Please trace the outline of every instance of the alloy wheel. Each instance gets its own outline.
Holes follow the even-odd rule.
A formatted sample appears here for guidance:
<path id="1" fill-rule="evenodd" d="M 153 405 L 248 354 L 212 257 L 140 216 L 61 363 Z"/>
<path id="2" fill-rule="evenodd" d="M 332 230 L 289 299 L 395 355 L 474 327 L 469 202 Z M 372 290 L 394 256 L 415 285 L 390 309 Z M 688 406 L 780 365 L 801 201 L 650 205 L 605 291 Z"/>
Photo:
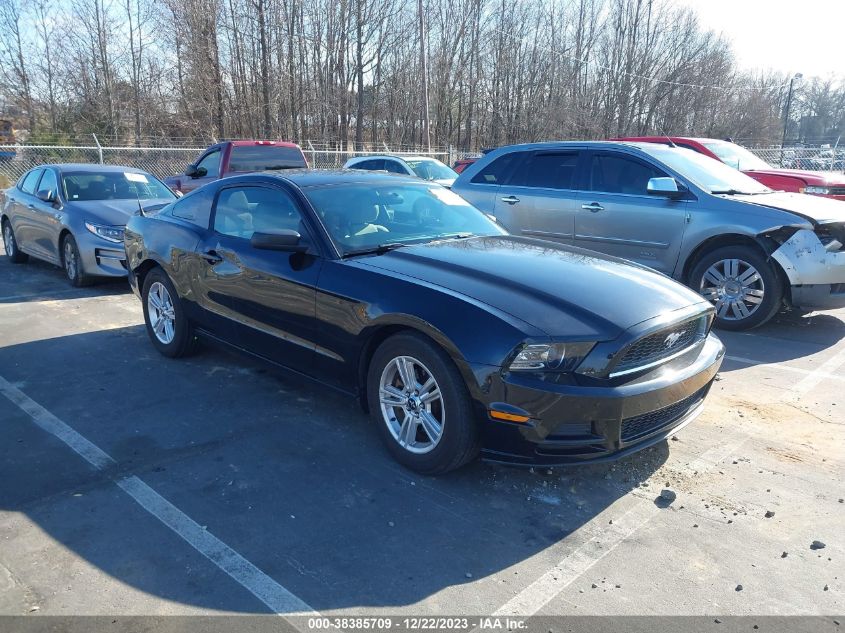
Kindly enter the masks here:
<path id="1" fill-rule="evenodd" d="M 717 317 L 727 321 L 739 321 L 750 317 L 758 310 L 764 299 L 765 293 L 765 284 L 761 275 L 753 265 L 741 259 L 732 258 L 720 260 L 714 263 L 705 271 L 700 284 L 700 293 L 715 305 Z"/>
<path id="2" fill-rule="evenodd" d="M 64 260 L 66 273 L 69 279 L 73 280 L 77 277 L 78 263 L 75 249 L 70 239 L 66 239 L 64 245 Z"/>
<path id="3" fill-rule="evenodd" d="M 388 363 L 382 373 L 379 385 L 379 400 L 383 420 L 392 436 L 400 446 L 411 453 L 424 454 L 434 450 L 442 437 L 445 420 L 445 410 L 443 398 L 438 384 L 430 370 L 418 360 L 409 356 L 398 356 Z"/>
<path id="4" fill-rule="evenodd" d="M 161 282 L 156 282 L 151 285 L 148 293 L 147 302 L 149 321 L 156 338 L 163 344 L 168 345 L 175 339 L 175 311 L 171 297 L 166 287 Z"/>
<path id="5" fill-rule="evenodd" d="M 12 231 L 11 226 L 7 223 L 5 223 L 3 234 L 4 249 L 7 256 L 12 256 L 14 249 L 14 244 Z"/>

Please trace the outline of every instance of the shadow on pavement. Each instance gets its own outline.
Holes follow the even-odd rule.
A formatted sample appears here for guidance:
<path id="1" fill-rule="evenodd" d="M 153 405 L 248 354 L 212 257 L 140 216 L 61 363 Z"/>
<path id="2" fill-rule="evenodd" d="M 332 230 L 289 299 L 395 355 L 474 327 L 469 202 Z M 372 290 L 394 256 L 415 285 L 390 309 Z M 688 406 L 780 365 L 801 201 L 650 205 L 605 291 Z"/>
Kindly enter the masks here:
<path id="1" fill-rule="evenodd" d="M 842 312 L 821 312 L 806 314 L 793 311 L 783 311 L 775 316 L 771 321 L 758 328 L 745 332 L 715 331 L 727 346 L 727 355 L 751 359 L 760 363 L 776 363 L 804 358 L 834 346 L 845 337 L 845 320 L 840 316 Z M 728 372 L 745 367 L 745 365 L 731 363 L 729 358 L 721 371 Z"/>
<path id="2" fill-rule="evenodd" d="M 315 609 L 407 606 L 426 599 L 445 588 L 491 576 L 499 577 L 503 602 L 530 582 L 509 568 L 537 555 L 549 557 L 548 568 L 557 563 L 568 542 L 575 548 L 579 529 L 657 469 L 669 456 L 666 443 L 618 463 L 545 473 L 476 463 L 439 479 L 417 476 L 394 463 L 381 445 L 372 424 L 352 400 L 305 381 L 289 378 L 247 359 L 211 348 L 183 361 L 166 360 L 154 351 L 141 325 L 0 348 L 2 376 L 118 461 L 114 472 L 97 472 L 57 439 L 38 429 L 22 411 L 0 397 L 0 415 L 11 410 L 10 423 L 0 426 L 0 497 L 3 510 L 21 513 L 58 544 L 120 582 L 166 600 L 199 607 L 249 612 L 263 608 L 239 587 L 212 582 L 217 570 L 113 485 L 112 480 L 135 473 L 161 495 Z M 205 565 L 206 573 L 186 577 L 186 567 Z"/>

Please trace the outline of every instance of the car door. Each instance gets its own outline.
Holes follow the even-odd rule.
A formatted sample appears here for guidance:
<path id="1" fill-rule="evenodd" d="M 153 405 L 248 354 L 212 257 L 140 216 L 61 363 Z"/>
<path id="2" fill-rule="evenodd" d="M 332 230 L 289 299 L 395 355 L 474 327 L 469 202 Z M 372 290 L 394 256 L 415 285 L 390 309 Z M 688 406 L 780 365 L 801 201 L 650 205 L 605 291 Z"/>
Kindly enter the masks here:
<path id="1" fill-rule="evenodd" d="M 33 217 L 32 226 L 33 235 L 32 239 L 35 247 L 53 261 L 59 261 L 59 237 L 62 227 L 61 214 L 53 203 L 44 200 L 41 196 L 48 193 L 58 197 L 58 179 L 55 171 L 51 168 L 45 168 L 36 189 L 36 194 L 33 198 L 32 205 L 32 213 Z"/>
<path id="2" fill-rule="evenodd" d="M 660 167 L 627 153 L 604 150 L 590 153 L 586 168 L 587 190 L 580 193 L 575 218 L 575 245 L 631 260 L 671 275 L 677 262 L 684 231 L 689 220 L 688 201 L 647 194 L 647 185 L 650 178 L 669 176 Z"/>
<path id="3" fill-rule="evenodd" d="M 576 184 L 581 153 L 577 150 L 545 150 L 534 152 L 524 158 L 511 179 L 500 188 L 497 203 L 497 214 L 501 205 L 509 205 L 518 210 L 520 217 L 521 234 L 566 243 L 572 243 L 574 234 L 575 212 L 577 200 Z"/>
<path id="4" fill-rule="evenodd" d="M 13 207 L 10 218 L 17 242 L 20 249 L 30 254 L 40 257 L 46 257 L 46 253 L 43 248 L 39 248 L 36 241 L 37 233 L 36 227 L 37 219 L 35 204 L 36 199 L 35 194 L 36 188 L 43 172 L 43 168 L 36 168 L 27 173 L 23 178 L 11 197 Z"/>
<path id="5" fill-rule="evenodd" d="M 186 193 L 202 186 L 210 182 L 217 181 L 220 177 L 220 171 L 222 156 L 222 148 L 218 146 L 212 148 L 204 154 L 196 164 L 197 176 L 186 177 L 182 182 L 182 190 Z"/>
<path id="6" fill-rule="evenodd" d="M 517 234 L 521 232 L 522 223 L 528 213 L 525 205 L 520 206 L 520 199 L 507 191 L 507 184 L 524 157 L 530 153 L 513 151 L 496 157 L 481 167 L 468 184 L 452 189 L 475 207 L 493 217 L 508 230 Z"/>
<path id="7" fill-rule="evenodd" d="M 239 184 L 223 187 L 218 191 L 212 215 L 212 230 L 197 246 L 204 267 L 197 282 L 203 308 L 233 323 L 234 343 L 245 349 L 305 373 L 310 373 L 313 364 L 314 344 L 315 288 L 323 260 L 311 236 L 313 232 L 304 220 L 299 204 L 289 190 L 264 184 Z M 283 229 L 297 230 L 311 247 L 305 254 L 256 249 L 249 243 L 253 233 L 273 231 Z"/>

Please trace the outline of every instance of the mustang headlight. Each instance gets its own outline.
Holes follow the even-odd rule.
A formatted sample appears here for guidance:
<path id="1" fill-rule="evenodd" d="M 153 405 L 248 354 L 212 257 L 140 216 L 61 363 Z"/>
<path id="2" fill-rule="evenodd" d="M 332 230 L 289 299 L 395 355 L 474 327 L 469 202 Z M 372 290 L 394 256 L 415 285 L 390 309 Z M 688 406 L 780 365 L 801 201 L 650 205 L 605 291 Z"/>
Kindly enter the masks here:
<path id="1" fill-rule="evenodd" d="M 830 194 L 830 188 L 821 186 L 808 186 L 803 189 L 802 193 L 816 195 L 826 195 Z"/>
<path id="2" fill-rule="evenodd" d="M 85 222 L 85 227 L 92 233 L 106 240 L 117 243 L 122 243 L 124 238 L 124 227 L 105 226 L 87 222 Z"/>
<path id="3" fill-rule="evenodd" d="M 552 371 L 567 372 L 575 369 L 594 346 L 595 342 L 570 342 L 568 343 L 536 344 L 525 344 L 519 349 L 507 368 L 512 371 Z"/>

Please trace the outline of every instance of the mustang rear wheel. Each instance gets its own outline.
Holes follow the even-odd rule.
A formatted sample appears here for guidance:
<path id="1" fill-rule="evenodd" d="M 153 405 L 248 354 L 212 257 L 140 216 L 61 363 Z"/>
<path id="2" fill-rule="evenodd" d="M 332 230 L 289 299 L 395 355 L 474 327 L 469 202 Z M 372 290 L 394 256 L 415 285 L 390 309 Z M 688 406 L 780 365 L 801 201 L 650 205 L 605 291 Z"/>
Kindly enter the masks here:
<path id="1" fill-rule="evenodd" d="M 11 223 L 7 220 L 3 220 L 2 230 L 3 240 L 5 252 L 12 263 L 25 263 L 28 259 L 28 255 L 19 250 Z"/>
<path id="2" fill-rule="evenodd" d="M 700 258 L 693 269 L 690 280 L 691 286 L 712 302 L 716 310 L 716 327 L 728 330 L 744 330 L 759 326 L 771 319 L 781 306 L 783 297 L 783 286 L 772 264 L 751 248 L 739 246 L 718 248 Z"/>
<path id="3" fill-rule="evenodd" d="M 160 268 L 154 268 L 145 277 L 142 294 L 142 303 L 147 332 L 153 344 L 163 355 L 174 358 L 184 356 L 193 351 L 195 347 L 195 338 L 193 328 L 186 316 L 176 290 L 169 278 Z"/>
<path id="4" fill-rule="evenodd" d="M 440 474 L 456 469 L 474 458 L 479 451 L 479 433 L 464 380 L 447 354 L 428 339 L 415 333 L 404 333 L 389 338 L 376 350 L 369 367 L 367 387 L 369 409 L 383 439 L 394 458 L 408 468 L 424 474 Z"/>

